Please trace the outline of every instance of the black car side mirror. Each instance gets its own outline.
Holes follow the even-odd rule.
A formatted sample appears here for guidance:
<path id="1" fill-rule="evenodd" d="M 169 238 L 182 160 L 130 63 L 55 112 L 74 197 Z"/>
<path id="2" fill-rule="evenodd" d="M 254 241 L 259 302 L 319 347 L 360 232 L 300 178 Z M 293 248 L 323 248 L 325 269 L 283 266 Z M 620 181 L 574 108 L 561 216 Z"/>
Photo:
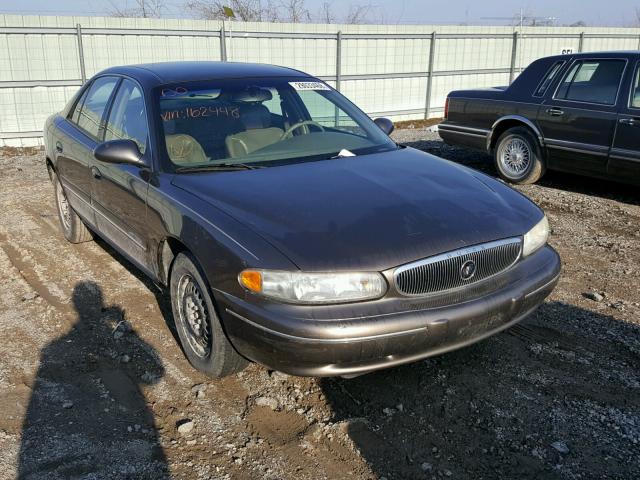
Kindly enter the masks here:
<path id="1" fill-rule="evenodd" d="M 374 119 L 374 123 L 386 134 L 389 135 L 393 132 L 394 128 L 393 122 L 387 118 L 382 117 Z"/>
<path id="2" fill-rule="evenodd" d="M 98 145 L 93 152 L 96 159 L 106 163 L 121 164 L 128 164 L 140 167 L 147 167 L 143 159 L 137 144 L 133 140 L 127 139 L 119 139 L 104 142 Z"/>

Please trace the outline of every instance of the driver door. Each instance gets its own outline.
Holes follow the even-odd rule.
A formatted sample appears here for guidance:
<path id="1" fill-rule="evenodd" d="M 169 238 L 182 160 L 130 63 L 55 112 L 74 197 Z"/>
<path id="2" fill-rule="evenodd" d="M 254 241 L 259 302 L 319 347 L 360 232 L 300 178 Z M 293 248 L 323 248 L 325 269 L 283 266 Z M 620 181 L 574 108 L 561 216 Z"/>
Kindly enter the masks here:
<path id="1" fill-rule="evenodd" d="M 92 182 L 92 201 L 96 214 L 96 221 L 101 232 L 126 255 L 137 264 L 148 269 L 150 263 L 148 257 L 148 238 L 146 226 L 146 205 L 149 174 L 150 170 L 132 165 L 105 163 L 94 158 L 91 168 Z M 131 139 L 136 143 L 147 165 L 151 165 L 151 157 L 148 145 L 148 126 L 144 101 L 141 88 L 133 81 L 125 78 L 121 81 L 110 108 L 103 134 L 104 140 Z"/>

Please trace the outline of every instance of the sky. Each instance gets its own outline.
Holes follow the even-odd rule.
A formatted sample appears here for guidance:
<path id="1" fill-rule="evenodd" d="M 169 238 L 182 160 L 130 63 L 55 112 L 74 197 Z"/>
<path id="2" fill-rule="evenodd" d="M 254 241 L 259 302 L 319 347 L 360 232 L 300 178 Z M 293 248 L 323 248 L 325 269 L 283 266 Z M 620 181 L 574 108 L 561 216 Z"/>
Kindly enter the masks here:
<path id="1" fill-rule="evenodd" d="M 640 9 L 640 1 L 626 0 L 489 0 L 306 0 L 307 8 L 313 13 L 317 12 L 324 1 L 329 1 L 339 18 L 345 14 L 350 4 L 371 5 L 369 16 L 372 23 L 404 24 L 459 24 L 463 23 L 476 24 L 506 24 L 510 22 L 503 17 L 515 17 L 522 8 L 526 14 L 539 17 L 556 17 L 558 25 L 566 25 L 583 20 L 587 25 L 626 26 L 635 26 L 639 23 L 636 16 L 636 8 Z M 0 13 L 36 14 L 49 15 L 105 15 L 113 9 L 109 0 L 0 0 Z M 165 0 L 168 17 L 185 17 L 185 10 L 179 7 L 188 0 Z M 133 0 L 111 0 L 120 7 L 133 6 Z"/>

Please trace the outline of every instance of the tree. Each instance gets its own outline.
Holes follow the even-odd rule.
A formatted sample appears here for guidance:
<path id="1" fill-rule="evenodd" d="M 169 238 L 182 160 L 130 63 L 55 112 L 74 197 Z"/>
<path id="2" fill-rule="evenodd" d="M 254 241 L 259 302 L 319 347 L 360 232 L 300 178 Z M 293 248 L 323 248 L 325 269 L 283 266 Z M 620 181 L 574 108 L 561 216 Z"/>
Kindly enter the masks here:
<path id="1" fill-rule="evenodd" d="M 292 23 L 296 23 L 311 22 L 311 17 L 309 11 L 305 5 L 305 0 L 286 0 L 281 3 L 281 7 L 284 11 L 285 15 L 285 20 Z"/>
<path id="2" fill-rule="evenodd" d="M 324 2 L 320 8 L 319 15 L 318 15 L 320 23 L 330 24 L 334 23 L 336 19 L 332 11 L 333 6 L 331 2 Z"/>
<path id="3" fill-rule="evenodd" d="M 237 19 L 241 21 L 254 22 L 263 21 L 263 9 L 260 0 L 227 0 L 223 1 L 215 0 L 191 0 L 186 3 L 185 7 L 198 18 L 209 20 L 219 20 L 225 18 L 224 7 L 227 6 L 232 9 Z"/>
<path id="4" fill-rule="evenodd" d="M 349 8 L 348 12 L 345 19 L 345 23 L 350 24 L 358 24 L 367 23 L 370 12 L 372 8 L 371 4 L 352 4 Z"/>
<path id="5" fill-rule="evenodd" d="M 165 10 L 165 5 L 163 0 L 134 0 L 135 6 L 130 8 L 121 8 L 116 5 L 113 0 L 109 0 L 111 7 L 111 15 L 116 17 L 151 18 L 160 18 Z"/>

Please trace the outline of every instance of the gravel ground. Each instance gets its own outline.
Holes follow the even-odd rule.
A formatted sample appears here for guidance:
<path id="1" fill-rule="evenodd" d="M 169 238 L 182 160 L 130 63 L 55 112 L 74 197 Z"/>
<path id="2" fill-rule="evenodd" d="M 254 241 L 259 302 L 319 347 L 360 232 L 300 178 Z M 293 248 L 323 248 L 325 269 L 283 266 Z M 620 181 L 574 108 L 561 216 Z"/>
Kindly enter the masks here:
<path id="1" fill-rule="evenodd" d="M 136 270 L 102 241 L 70 246 L 59 233 L 51 189 L 40 152 L 4 151 L 0 158 L 0 372 L 0 478 L 237 478 L 241 479 L 402 478 L 640 478 L 640 196 L 639 189 L 566 175 L 549 174 L 537 185 L 517 188 L 547 211 L 553 230 L 550 242 L 562 255 L 564 269 L 560 284 L 540 310 L 516 327 L 463 350 L 410 365 L 352 379 L 312 379 L 291 377 L 254 365 L 234 377 L 213 381 L 192 370 L 177 345 L 166 298 Z M 396 131 L 395 140 L 495 175 L 487 155 L 443 145 L 436 134 L 421 129 Z"/>

